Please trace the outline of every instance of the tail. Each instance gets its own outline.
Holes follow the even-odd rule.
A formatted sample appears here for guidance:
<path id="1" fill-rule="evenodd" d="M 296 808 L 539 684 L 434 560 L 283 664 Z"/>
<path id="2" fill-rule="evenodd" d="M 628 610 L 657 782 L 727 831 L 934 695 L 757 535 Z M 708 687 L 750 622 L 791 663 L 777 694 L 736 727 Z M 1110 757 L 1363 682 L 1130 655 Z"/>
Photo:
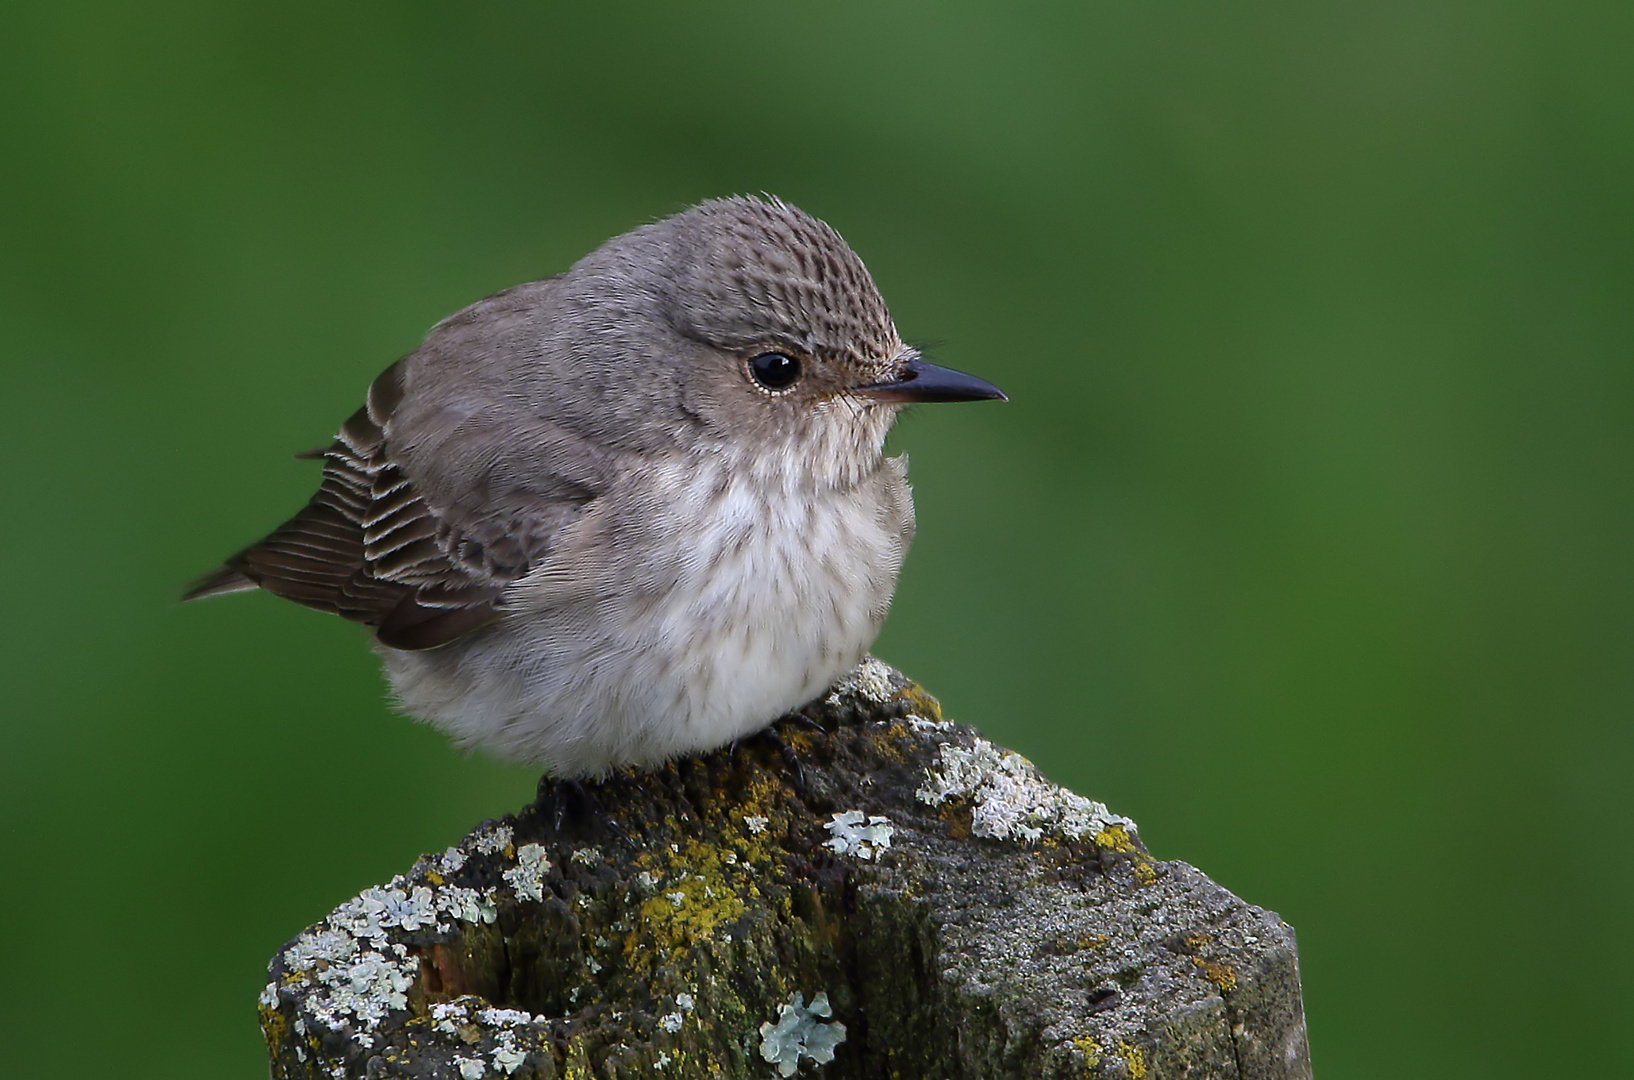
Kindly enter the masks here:
<path id="1" fill-rule="evenodd" d="M 255 582 L 236 569 L 224 565 L 192 582 L 181 597 L 182 602 L 252 590 L 260 587 Z"/>

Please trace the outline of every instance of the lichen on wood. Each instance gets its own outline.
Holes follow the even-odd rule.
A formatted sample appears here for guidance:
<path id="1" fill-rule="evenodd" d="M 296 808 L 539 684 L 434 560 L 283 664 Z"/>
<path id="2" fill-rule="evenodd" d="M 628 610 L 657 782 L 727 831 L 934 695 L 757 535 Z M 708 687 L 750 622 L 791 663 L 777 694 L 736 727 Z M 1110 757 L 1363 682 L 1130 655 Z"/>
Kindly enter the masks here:
<path id="1" fill-rule="evenodd" d="M 1273 914 L 1245 904 L 1184 863 L 1154 861 L 1129 820 L 1046 781 L 1029 762 L 942 718 L 936 700 L 894 670 L 871 658 L 830 694 L 762 738 L 643 774 L 620 774 L 580 789 L 544 780 L 535 805 L 474 830 L 459 844 L 347 902 L 278 952 L 259 1005 L 275 1078 L 448 1078 L 855 1077 L 1306 1077 L 1310 1075 L 1293 931 Z"/>

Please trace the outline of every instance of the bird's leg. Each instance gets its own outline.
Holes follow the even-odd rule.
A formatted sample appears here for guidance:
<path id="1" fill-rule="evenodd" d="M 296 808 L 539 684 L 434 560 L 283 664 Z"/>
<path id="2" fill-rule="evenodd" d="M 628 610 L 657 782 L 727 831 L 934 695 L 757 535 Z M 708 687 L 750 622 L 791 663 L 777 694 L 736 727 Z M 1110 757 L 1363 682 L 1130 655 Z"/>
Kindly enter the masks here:
<path id="1" fill-rule="evenodd" d="M 618 819 L 608 811 L 592 787 L 582 780 L 574 778 L 553 779 L 547 776 L 541 779 L 540 786 L 541 801 L 545 800 L 547 785 L 551 817 L 555 833 L 560 837 L 564 832 L 564 827 L 573 827 L 575 832 L 579 823 L 589 820 L 611 832 L 632 849 L 636 846 Z"/>
<path id="2" fill-rule="evenodd" d="M 547 773 L 539 779 L 536 797 L 536 803 L 542 811 L 546 811 L 556 833 L 561 834 L 569 814 L 570 806 L 576 788 L 582 792 L 582 784 L 576 780 L 554 777 Z"/>
<path id="3" fill-rule="evenodd" d="M 790 773 L 793 786 L 797 794 L 804 798 L 806 791 L 806 781 L 804 769 L 797 752 L 784 738 L 775 723 L 761 730 L 757 735 L 778 751 L 786 768 Z"/>
<path id="4" fill-rule="evenodd" d="M 583 783 L 576 779 L 561 780 L 554 786 L 554 829 L 558 834 L 562 833 L 564 824 L 569 814 L 573 810 L 575 801 L 583 801 L 587 795 Z"/>

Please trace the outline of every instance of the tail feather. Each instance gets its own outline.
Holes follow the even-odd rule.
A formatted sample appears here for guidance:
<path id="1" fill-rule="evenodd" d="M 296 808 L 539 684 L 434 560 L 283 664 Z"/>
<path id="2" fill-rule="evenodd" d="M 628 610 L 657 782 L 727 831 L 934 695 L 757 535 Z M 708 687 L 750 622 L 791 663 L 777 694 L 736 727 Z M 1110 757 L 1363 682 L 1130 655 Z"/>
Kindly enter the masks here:
<path id="1" fill-rule="evenodd" d="M 181 598 L 183 602 L 252 590 L 259 587 L 256 582 L 230 566 L 222 566 L 200 577 L 190 584 Z"/>

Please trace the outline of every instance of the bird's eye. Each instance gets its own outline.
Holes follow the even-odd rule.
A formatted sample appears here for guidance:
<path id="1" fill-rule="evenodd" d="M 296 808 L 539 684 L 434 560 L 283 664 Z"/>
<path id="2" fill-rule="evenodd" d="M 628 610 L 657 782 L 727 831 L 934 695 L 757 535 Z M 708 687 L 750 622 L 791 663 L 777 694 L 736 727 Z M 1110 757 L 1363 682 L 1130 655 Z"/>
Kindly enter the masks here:
<path id="1" fill-rule="evenodd" d="M 749 363 L 750 372 L 755 380 L 762 386 L 769 390 L 780 391 L 792 386 L 801 375 L 801 366 L 798 360 L 785 354 L 773 352 L 756 355 Z"/>

